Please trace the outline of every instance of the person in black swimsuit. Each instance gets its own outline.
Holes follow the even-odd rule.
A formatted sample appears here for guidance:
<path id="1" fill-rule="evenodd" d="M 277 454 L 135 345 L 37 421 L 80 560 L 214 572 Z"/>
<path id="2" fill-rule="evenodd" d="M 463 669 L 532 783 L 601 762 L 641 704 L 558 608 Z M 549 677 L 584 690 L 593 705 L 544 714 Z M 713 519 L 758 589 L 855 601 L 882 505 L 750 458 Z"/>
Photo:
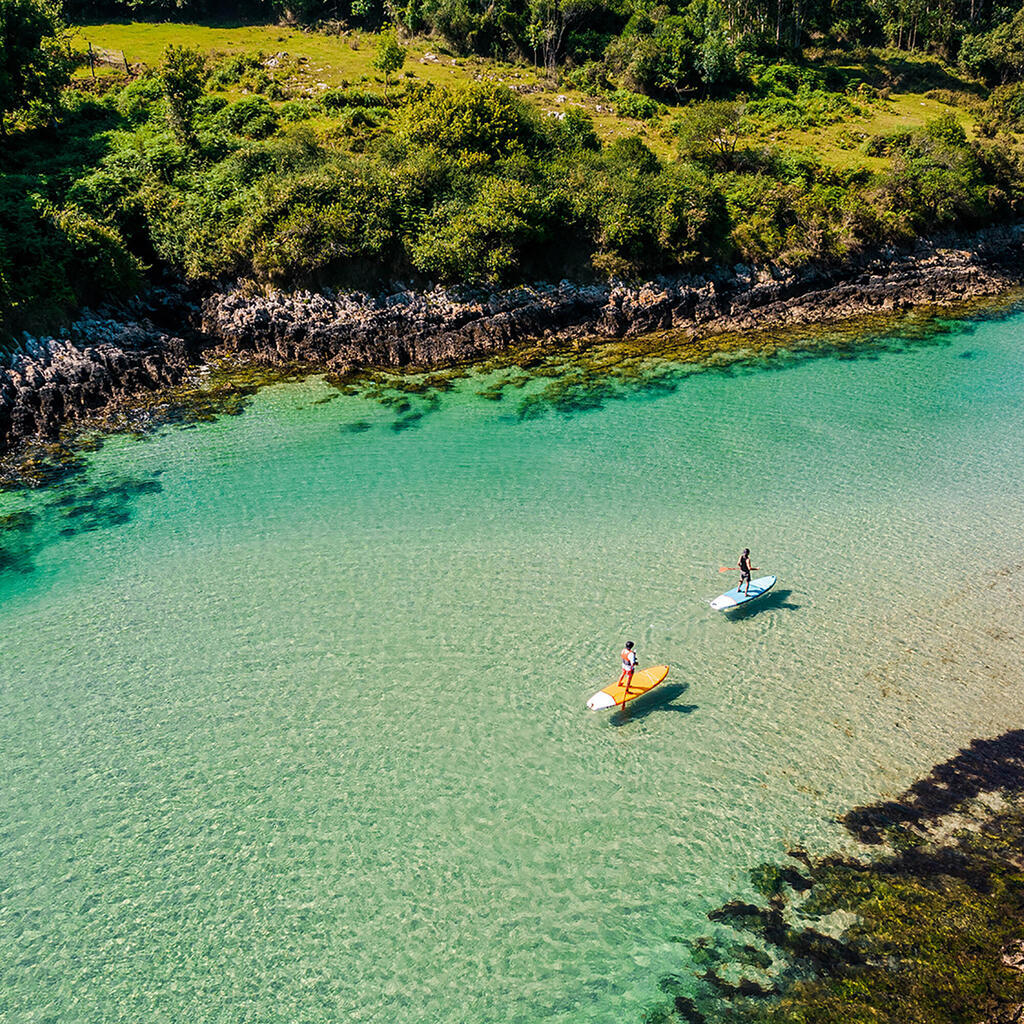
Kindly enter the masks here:
<path id="1" fill-rule="evenodd" d="M 750 553 L 749 549 L 745 548 L 738 562 L 738 567 L 741 573 L 741 581 L 737 589 L 746 594 L 749 594 L 749 588 L 751 580 L 751 572 L 754 567 L 751 566 Z M 746 583 L 746 591 L 742 590 L 744 583 Z"/>

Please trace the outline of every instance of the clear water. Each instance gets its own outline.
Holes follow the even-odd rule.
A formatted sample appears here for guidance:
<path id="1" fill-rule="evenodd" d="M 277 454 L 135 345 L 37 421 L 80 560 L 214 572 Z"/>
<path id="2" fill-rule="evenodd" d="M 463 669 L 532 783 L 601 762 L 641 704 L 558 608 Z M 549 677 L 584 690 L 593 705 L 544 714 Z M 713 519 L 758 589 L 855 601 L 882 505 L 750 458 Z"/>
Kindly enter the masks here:
<path id="1" fill-rule="evenodd" d="M 559 381 L 540 377 L 494 401 L 480 395 L 495 378 L 475 374 L 406 412 L 311 381 L 265 389 L 242 416 L 139 440 L 115 438 L 93 456 L 86 476 L 39 493 L 0 495 L 5 521 L 0 650 L 0 1021 L 23 1022 L 559 1022 L 623 1023 L 659 1002 L 658 978 L 688 965 L 683 939 L 708 932 L 707 909 L 745 890 L 747 869 L 799 842 L 818 847 L 842 841 L 835 817 L 849 806 L 895 792 L 974 736 L 994 734 L 1024 721 L 1019 590 L 1024 492 L 1024 316 L 857 358 L 779 359 L 740 370 L 686 374 L 661 366 L 588 411 L 566 414 L 529 401 Z M 617 676 L 617 650 L 633 638 L 643 663 L 673 666 L 662 694 L 626 714 L 588 713 L 585 699 Z M 706 602 L 735 580 L 716 571 L 749 544 L 756 565 L 781 577 L 775 596 L 735 622 L 710 612 Z"/>

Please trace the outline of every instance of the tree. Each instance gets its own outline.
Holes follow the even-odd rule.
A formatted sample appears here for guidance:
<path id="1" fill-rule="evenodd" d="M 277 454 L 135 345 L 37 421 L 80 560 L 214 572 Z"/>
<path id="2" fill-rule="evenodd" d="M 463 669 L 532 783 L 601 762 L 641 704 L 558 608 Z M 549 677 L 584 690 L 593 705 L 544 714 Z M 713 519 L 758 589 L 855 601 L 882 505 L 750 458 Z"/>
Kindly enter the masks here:
<path id="1" fill-rule="evenodd" d="M 167 117 L 171 128 L 179 142 L 191 148 L 196 142 L 194 123 L 196 106 L 203 92 L 205 77 L 205 60 L 198 51 L 170 44 L 166 47 L 161 78 L 167 106 Z"/>
<path id="2" fill-rule="evenodd" d="M 731 169 L 734 162 L 735 152 L 743 132 L 743 119 L 744 107 L 742 103 L 722 101 L 710 101 L 690 106 L 683 117 L 679 120 L 677 129 L 682 155 L 694 159 L 717 163 L 725 169 Z"/>
<path id="3" fill-rule="evenodd" d="M 602 7 L 592 0 L 528 0 L 526 7 L 529 19 L 525 31 L 526 40 L 534 51 L 534 63 L 542 65 L 549 75 L 554 75 L 558 59 L 563 56 L 568 33 L 578 24 L 586 24 Z"/>
<path id="4" fill-rule="evenodd" d="M 68 30 L 61 20 L 58 8 L 47 0 L 0 0 L 0 135 L 5 134 L 5 115 L 27 107 L 33 100 L 54 108 L 58 102 L 61 89 L 69 79 L 72 63 L 67 43 Z"/>
<path id="5" fill-rule="evenodd" d="M 393 32 L 385 32 L 381 35 L 372 65 L 384 74 L 385 84 L 385 98 L 387 94 L 390 75 L 402 68 L 406 60 L 407 50 L 399 45 Z"/>

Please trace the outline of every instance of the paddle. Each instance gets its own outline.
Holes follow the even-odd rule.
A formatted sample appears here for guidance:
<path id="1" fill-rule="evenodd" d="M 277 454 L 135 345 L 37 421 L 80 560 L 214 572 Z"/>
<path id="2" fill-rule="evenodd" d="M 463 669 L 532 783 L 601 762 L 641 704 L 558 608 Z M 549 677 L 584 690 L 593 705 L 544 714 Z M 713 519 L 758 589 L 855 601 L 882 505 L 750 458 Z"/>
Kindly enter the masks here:
<path id="1" fill-rule="evenodd" d="M 732 566 L 728 567 L 723 567 L 719 568 L 718 572 L 726 572 L 739 571 L 739 568 L 736 566 Z M 759 571 L 761 567 L 751 567 L 751 571 Z"/>

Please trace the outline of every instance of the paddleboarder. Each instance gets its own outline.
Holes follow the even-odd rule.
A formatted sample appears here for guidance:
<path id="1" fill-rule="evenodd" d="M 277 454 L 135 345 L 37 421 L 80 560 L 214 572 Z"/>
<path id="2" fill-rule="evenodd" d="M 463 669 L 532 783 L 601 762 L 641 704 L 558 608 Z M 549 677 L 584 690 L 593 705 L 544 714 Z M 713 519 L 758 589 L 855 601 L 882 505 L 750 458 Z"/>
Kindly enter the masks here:
<path id="1" fill-rule="evenodd" d="M 637 656 L 634 650 L 634 643 L 628 640 L 620 654 L 622 665 L 622 671 L 617 685 L 625 682 L 625 694 L 629 694 L 631 681 L 636 668 L 637 660 Z"/>
<path id="2" fill-rule="evenodd" d="M 745 548 L 738 561 L 738 567 L 741 573 L 741 579 L 738 590 L 749 595 L 749 588 L 751 581 L 751 573 L 756 567 L 751 566 L 750 552 L 748 548 Z M 746 591 L 742 590 L 745 581 L 746 585 Z"/>

